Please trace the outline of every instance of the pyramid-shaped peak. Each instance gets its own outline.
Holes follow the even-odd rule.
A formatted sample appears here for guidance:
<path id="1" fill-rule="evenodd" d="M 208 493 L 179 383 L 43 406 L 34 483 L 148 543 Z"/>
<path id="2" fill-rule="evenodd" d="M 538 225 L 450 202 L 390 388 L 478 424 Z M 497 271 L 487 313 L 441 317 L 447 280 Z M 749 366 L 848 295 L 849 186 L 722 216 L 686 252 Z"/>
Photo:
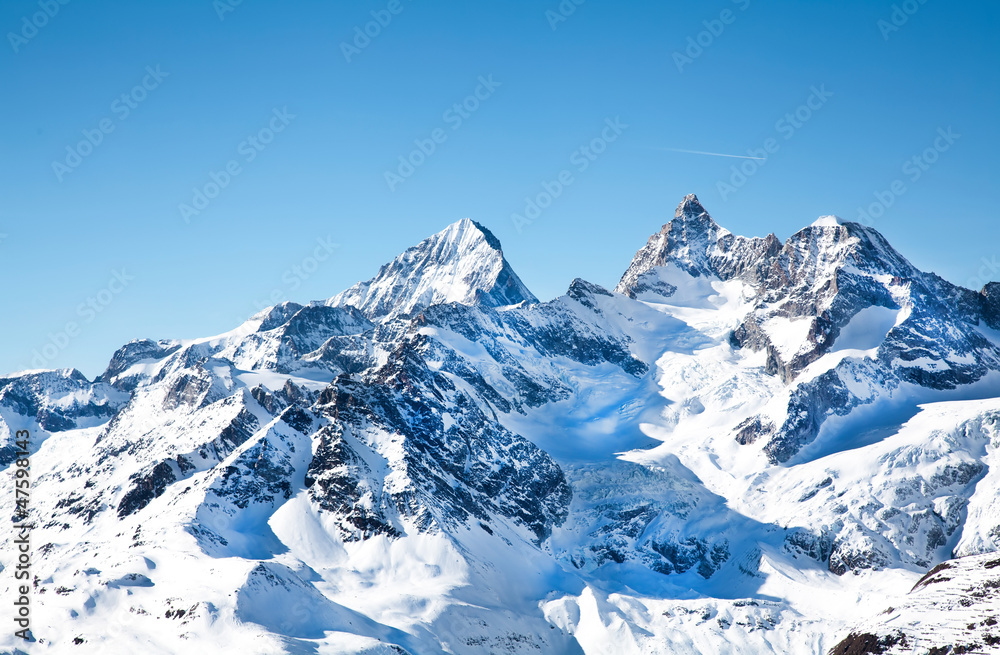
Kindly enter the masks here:
<path id="1" fill-rule="evenodd" d="M 731 233 L 717 225 L 694 193 L 685 196 L 678 206 L 673 219 L 664 225 L 660 231 L 652 235 L 645 246 L 637 252 L 630 266 L 617 286 L 615 291 L 634 297 L 641 284 L 639 279 L 652 269 L 672 263 L 695 277 L 714 273 L 710 260 L 712 254 L 716 252 L 719 242 Z"/>
<path id="2" fill-rule="evenodd" d="M 463 218 L 405 251 L 396 259 L 409 257 L 426 265 L 456 263 L 463 259 L 472 258 L 485 265 L 498 259 L 503 260 L 502 245 L 498 238 L 483 225 L 468 218 Z"/>
<path id="3" fill-rule="evenodd" d="M 693 193 L 685 196 L 675 211 L 674 219 L 662 227 L 661 234 L 673 234 L 673 240 L 688 241 L 701 241 L 706 238 L 714 240 L 729 232 L 719 226 Z"/>
<path id="4" fill-rule="evenodd" d="M 491 231 L 481 224 L 468 218 L 464 218 L 448 226 L 436 235 L 429 238 L 440 237 L 465 246 L 473 245 L 480 240 L 484 240 L 492 249 L 502 252 L 502 247 L 500 242 Z"/>
<path id="5" fill-rule="evenodd" d="M 710 215 L 700 202 L 695 194 L 688 194 L 683 199 L 676 209 L 675 218 L 698 218 L 703 216 L 711 219 Z"/>
<path id="6" fill-rule="evenodd" d="M 538 301 L 521 281 L 503 256 L 500 241 L 486 227 L 466 217 L 413 246 L 382 267 L 373 279 L 361 282 L 328 301 L 329 306 L 355 306 L 370 319 L 377 320 L 393 316 L 410 314 L 435 304 L 450 302 L 496 306 Z"/>

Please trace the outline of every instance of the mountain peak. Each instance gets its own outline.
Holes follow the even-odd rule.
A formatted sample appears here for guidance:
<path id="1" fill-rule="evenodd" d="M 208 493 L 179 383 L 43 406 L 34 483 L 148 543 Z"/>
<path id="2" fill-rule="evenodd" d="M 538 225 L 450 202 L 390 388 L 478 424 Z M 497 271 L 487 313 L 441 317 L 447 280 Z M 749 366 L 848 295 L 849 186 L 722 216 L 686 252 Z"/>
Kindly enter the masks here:
<path id="1" fill-rule="evenodd" d="M 695 277 L 713 273 L 709 257 L 718 249 L 719 240 L 731 233 L 716 223 L 693 193 L 685 196 L 675 211 L 674 219 L 664 225 L 660 231 L 652 235 L 645 246 L 637 252 L 631 264 L 616 288 L 618 292 L 633 296 L 640 285 L 639 278 L 654 268 L 673 263 Z"/>
<path id="2" fill-rule="evenodd" d="M 699 201 L 695 194 L 687 194 L 675 210 L 675 218 L 661 229 L 661 233 L 670 233 L 674 235 L 674 243 L 678 245 L 698 246 L 705 245 L 710 246 L 729 232 L 719 226 Z"/>
<path id="3" fill-rule="evenodd" d="M 810 227 L 835 227 L 843 225 L 848 222 L 836 215 L 827 215 L 820 217 L 813 222 Z"/>
<path id="4" fill-rule="evenodd" d="M 686 241 L 693 239 L 699 240 L 703 236 L 714 236 L 718 234 L 728 233 L 718 225 L 694 194 L 687 194 L 676 208 L 674 218 L 661 229 L 661 233 L 674 233 L 675 239 L 679 237 Z"/>
<path id="5" fill-rule="evenodd" d="M 878 270 L 887 275 L 908 278 L 918 274 L 917 269 L 898 252 L 879 231 L 871 227 L 833 215 L 827 215 L 819 218 L 790 237 L 785 244 L 785 250 L 789 253 L 794 253 L 793 260 L 810 261 L 817 265 L 824 262 L 828 270 L 824 275 L 833 275 L 834 271 L 847 264 L 866 270 Z M 821 260 L 815 260 L 809 253 L 824 252 Z"/>
<path id="6" fill-rule="evenodd" d="M 467 226 L 463 229 L 469 229 L 468 225 L 479 231 L 488 244 L 497 251 L 502 252 L 502 248 L 501 243 L 498 238 L 494 236 L 492 232 L 482 224 L 467 218 L 465 218 L 453 225 L 462 225 Z"/>
<path id="7" fill-rule="evenodd" d="M 414 248 L 418 248 L 424 244 L 433 241 L 441 246 L 441 254 L 445 256 L 461 257 L 482 247 L 483 244 L 502 256 L 502 245 L 498 238 L 482 224 L 469 218 L 464 218 L 447 226 L 446 228 L 426 239 Z M 483 254 L 489 254 L 484 250 Z"/>
<path id="8" fill-rule="evenodd" d="M 382 319 L 393 316 L 410 314 L 435 304 L 451 302 L 499 306 L 538 301 L 521 281 L 504 257 L 500 241 L 485 226 L 465 217 L 407 250 L 382 267 L 374 278 L 357 284 L 328 301 L 330 306 L 354 306 L 371 319 Z"/>
<path id="9" fill-rule="evenodd" d="M 700 202 L 695 194 L 688 194 L 683 199 L 675 211 L 675 218 L 698 218 L 703 215 L 711 219 L 707 211 Z"/>

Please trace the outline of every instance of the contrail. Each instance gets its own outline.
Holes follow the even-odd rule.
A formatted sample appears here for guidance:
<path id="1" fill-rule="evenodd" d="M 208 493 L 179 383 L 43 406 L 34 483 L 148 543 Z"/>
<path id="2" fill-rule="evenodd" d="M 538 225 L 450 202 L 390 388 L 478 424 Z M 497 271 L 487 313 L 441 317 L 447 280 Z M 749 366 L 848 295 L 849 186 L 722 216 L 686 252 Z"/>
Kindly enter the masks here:
<path id="1" fill-rule="evenodd" d="M 707 155 L 724 157 L 763 160 L 767 158 L 718 153 L 671 148 L 665 148 L 651 147 L 651 149 L 693 154 Z"/>

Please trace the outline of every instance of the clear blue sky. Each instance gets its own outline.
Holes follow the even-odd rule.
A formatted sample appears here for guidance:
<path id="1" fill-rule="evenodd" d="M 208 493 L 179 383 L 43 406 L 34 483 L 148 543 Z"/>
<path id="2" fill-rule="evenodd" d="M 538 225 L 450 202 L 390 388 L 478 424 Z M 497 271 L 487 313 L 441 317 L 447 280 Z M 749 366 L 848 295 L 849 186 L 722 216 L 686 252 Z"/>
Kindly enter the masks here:
<path id="1" fill-rule="evenodd" d="M 963 285 L 1000 256 L 996 178 L 1000 111 L 1000 8 L 995 2 L 910 1 L 894 18 L 893 0 L 641 2 L 585 1 L 558 23 L 559 0 L 311 2 L 246 0 L 235 6 L 204 0 L 134 2 L 41 0 L 54 16 L 35 16 L 38 1 L 6 0 L 0 9 L 0 152 L 1 373 L 23 368 L 56 336 L 47 367 L 77 366 L 89 376 L 98 375 L 117 346 L 135 337 L 188 338 L 231 330 L 273 291 L 299 303 L 332 296 L 416 241 L 468 216 L 492 228 L 524 282 L 543 300 L 560 295 L 575 276 L 612 287 L 646 238 L 669 218 L 683 194 L 695 192 L 718 221 L 737 233 L 786 237 L 823 214 L 853 218 L 883 190 L 894 201 L 874 223 L 912 262 Z M 517 231 L 511 217 L 565 170 L 574 180 L 535 221 Z M 179 208 L 233 160 L 239 168 L 225 189 L 186 224 Z M 385 176 L 424 139 L 443 138 L 429 158 L 391 191 Z M 629 126 L 583 171 L 577 149 L 604 135 L 607 118 Z M 795 129 L 778 122 L 810 100 L 813 87 L 832 93 Z M 358 51 L 343 52 L 374 13 L 392 19 Z M 936 142 L 945 148 L 914 182 L 902 167 Z M 324 237 L 339 245 L 315 270 L 296 273 Z M 693 154 L 668 149 L 744 155 L 769 143 L 778 147 L 763 161 Z M 736 164 L 757 169 L 733 193 L 719 190 Z M 464 117 L 449 109 L 478 90 L 483 99 Z M 102 127 L 111 129 L 93 149 L 76 144 Z M 266 145 L 245 140 L 268 127 L 281 128 Z M 677 66 L 691 39 L 706 44 Z M 59 335 L 72 320 L 79 332 L 64 343 Z M 937 138 L 939 127 L 961 136 L 951 144 Z M 890 193 L 894 180 L 903 181 L 905 192 Z M 123 269 L 133 280 L 110 282 Z"/>

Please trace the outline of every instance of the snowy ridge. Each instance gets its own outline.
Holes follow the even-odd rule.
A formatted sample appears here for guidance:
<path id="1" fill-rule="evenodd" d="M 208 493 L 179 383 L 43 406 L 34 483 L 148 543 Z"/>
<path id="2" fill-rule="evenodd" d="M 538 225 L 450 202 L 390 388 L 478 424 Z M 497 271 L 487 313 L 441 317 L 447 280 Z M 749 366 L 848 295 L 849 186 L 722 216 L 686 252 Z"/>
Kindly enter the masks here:
<path id="1" fill-rule="evenodd" d="M 15 430 L 32 431 L 35 652 L 133 652 L 376 653 L 708 653 L 947 652 L 930 648 L 992 647 L 993 560 L 1000 549 L 1000 459 L 1000 283 L 972 292 L 915 269 L 873 229 L 825 216 L 786 240 L 740 237 L 719 226 L 694 196 L 686 196 L 671 220 L 637 253 L 614 292 L 577 278 L 563 296 L 541 303 L 520 283 L 490 231 L 465 219 L 386 263 L 375 277 L 326 301 L 270 307 L 228 333 L 196 340 L 131 341 L 114 354 L 106 372 L 92 382 L 75 370 L 25 372 L 0 379 L 0 463 L 10 472 Z M 0 563 L 10 568 L 13 535 L 3 534 Z M 0 501 L 13 504 L 12 485 L 3 486 Z M 0 649 L 22 647 L 8 633 Z"/>
<path id="2" fill-rule="evenodd" d="M 409 314 L 435 304 L 454 302 L 465 304 L 480 303 L 492 307 L 538 301 L 520 280 L 503 257 L 500 243 L 486 228 L 468 219 L 463 219 L 405 252 L 384 267 L 369 281 L 360 283 L 327 301 L 330 306 L 354 306 L 370 318 L 377 319 L 397 314 Z"/>

